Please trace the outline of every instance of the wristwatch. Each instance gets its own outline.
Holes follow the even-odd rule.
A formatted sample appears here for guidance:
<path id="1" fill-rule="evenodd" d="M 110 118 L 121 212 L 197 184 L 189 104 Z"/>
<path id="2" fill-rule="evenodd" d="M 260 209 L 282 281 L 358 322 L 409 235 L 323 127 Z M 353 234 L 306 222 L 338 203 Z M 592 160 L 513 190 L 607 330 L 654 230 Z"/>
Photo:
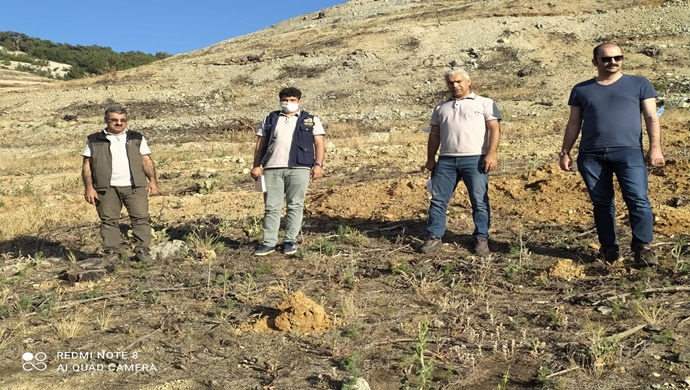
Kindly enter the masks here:
<path id="1" fill-rule="evenodd" d="M 559 154 L 558 153 L 559 158 L 564 156 L 567 155 L 569 156 L 569 151 L 562 150 Z"/>
<path id="2" fill-rule="evenodd" d="M 317 166 L 323 168 L 323 163 L 315 163 L 312 165 Z"/>

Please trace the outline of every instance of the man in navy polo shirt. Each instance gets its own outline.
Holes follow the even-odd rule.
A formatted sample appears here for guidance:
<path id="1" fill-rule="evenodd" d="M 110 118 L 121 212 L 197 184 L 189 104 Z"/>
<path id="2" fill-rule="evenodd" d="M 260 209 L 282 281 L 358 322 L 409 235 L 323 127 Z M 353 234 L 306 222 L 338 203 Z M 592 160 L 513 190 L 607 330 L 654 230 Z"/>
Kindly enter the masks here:
<path id="1" fill-rule="evenodd" d="M 628 208 L 632 235 L 631 248 L 636 264 L 653 266 L 659 263 L 649 244 L 653 238 L 653 215 L 647 193 L 648 185 L 646 162 L 656 167 L 665 163 L 661 148 L 660 126 L 656 108 L 657 93 L 649 80 L 643 77 L 623 74 L 622 70 L 624 58 L 621 48 L 617 44 L 605 43 L 594 47 L 592 62 L 598 73 L 596 78 L 579 83 L 572 89 L 569 100 L 570 113 L 559 158 L 561 170 L 570 171 L 573 163 L 570 152 L 582 131 L 577 160 L 578 169 L 583 178 L 593 204 L 594 219 L 600 244 L 600 257 L 607 262 L 613 262 L 619 259 L 620 255 L 616 232 L 613 177 L 615 173 L 624 200 Z M 645 157 L 642 142 L 642 114 L 649 140 L 649 149 Z"/>

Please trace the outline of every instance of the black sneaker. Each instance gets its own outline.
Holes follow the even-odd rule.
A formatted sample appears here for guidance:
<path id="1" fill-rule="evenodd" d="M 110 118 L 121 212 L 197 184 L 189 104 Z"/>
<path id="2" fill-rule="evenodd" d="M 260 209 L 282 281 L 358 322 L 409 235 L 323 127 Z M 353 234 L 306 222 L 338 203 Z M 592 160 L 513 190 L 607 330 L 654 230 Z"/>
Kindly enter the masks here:
<path id="1" fill-rule="evenodd" d="M 659 262 L 651 247 L 648 245 L 644 245 L 644 246 L 634 249 L 633 253 L 634 255 L 634 261 L 637 265 L 648 266 L 655 266 L 659 264 Z"/>
<path id="2" fill-rule="evenodd" d="M 430 254 L 436 251 L 442 247 L 442 242 L 441 238 L 437 237 L 429 237 L 425 242 L 420 249 L 421 252 L 425 254 Z"/>
<path id="3" fill-rule="evenodd" d="M 264 256 L 275 252 L 276 247 L 275 246 L 261 245 L 254 253 L 255 256 Z"/>
<path id="4" fill-rule="evenodd" d="M 296 253 L 297 251 L 297 244 L 294 242 L 284 242 L 283 245 L 283 254 L 288 255 L 292 255 Z"/>

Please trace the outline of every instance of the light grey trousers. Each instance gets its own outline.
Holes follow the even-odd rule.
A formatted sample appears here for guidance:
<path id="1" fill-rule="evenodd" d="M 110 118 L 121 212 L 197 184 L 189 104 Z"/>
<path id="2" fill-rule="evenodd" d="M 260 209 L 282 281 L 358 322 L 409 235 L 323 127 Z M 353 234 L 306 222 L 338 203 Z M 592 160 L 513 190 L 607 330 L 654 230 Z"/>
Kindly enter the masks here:
<path id="1" fill-rule="evenodd" d="M 277 245 L 280 226 L 280 219 L 284 199 L 286 206 L 285 235 L 283 242 L 297 242 L 297 238 L 300 232 L 303 219 L 304 202 L 311 174 L 311 170 L 307 168 L 275 168 L 264 170 L 266 190 L 264 194 L 265 208 L 263 223 L 263 245 L 272 246 Z"/>

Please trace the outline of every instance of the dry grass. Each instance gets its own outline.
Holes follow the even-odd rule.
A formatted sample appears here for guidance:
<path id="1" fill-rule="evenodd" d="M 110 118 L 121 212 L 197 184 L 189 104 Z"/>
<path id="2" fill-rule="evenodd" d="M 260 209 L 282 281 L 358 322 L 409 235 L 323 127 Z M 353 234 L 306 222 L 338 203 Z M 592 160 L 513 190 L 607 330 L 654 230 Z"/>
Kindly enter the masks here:
<path id="1" fill-rule="evenodd" d="M 114 309 L 108 309 L 107 304 L 107 300 L 104 300 L 102 307 L 101 312 L 97 314 L 96 319 L 96 323 L 98 326 L 99 330 L 104 331 L 110 328 L 112 316 L 114 312 Z"/>
<path id="2" fill-rule="evenodd" d="M 80 336 L 84 327 L 88 322 L 88 318 L 90 314 L 90 309 L 79 309 L 65 315 L 64 317 L 53 324 L 53 327 L 56 333 L 61 339 L 66 340 Z"/>

